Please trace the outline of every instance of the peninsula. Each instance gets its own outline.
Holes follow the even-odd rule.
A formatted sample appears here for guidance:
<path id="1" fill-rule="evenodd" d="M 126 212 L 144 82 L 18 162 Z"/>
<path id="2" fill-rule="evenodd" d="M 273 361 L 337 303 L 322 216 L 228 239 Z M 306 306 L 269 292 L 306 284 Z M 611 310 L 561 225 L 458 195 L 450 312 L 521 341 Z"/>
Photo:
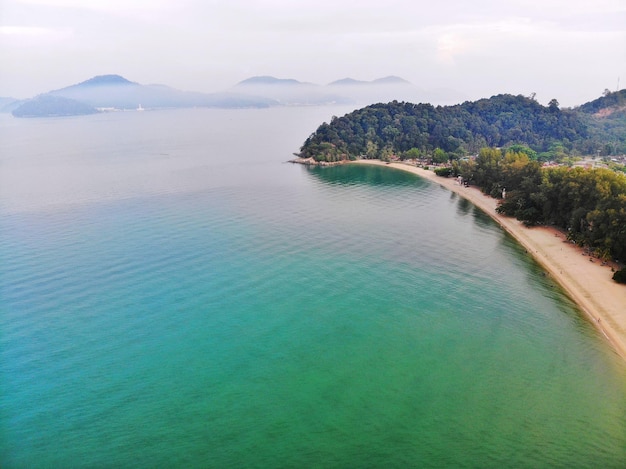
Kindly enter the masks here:
<path id="1" fill-rule="evenodd" d="M 543 267 L 576 303 L 592 324 L 605 336 L 619 355 L 626 359 L 626 285 L 620 285 L 612 280 L 613 273 L 609 264 L 604 265 L 598 260 L 591 257 L 581 248 L 568 241 L 562 232 L 554 228 L 543 226 L 529 228 L 517 219 L 497 213 L 498 200 L 482 193 L 477 187 L 466 187 L 457 183 L 456 179 L 436 176 L 432 171 L 402 163 L 385 163 L 379 160 L 358 160 L 353 164 L 368 164 L 381 165 L 410 172 L 439 184 L 468 200 L 495 220 L 500 226 L 517 240 Z"/>

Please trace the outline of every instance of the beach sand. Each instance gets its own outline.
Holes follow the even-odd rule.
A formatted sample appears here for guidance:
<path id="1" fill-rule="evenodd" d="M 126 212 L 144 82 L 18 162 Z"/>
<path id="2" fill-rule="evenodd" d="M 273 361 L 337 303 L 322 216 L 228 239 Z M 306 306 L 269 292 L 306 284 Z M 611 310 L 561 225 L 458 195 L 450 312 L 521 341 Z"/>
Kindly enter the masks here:
<path id="1" fill-rule="evenodd" d="M 599 330 L 613 346 L 616 352 L 626 360 L 626 285 L 621 285 L 612 280 L 613 273 L 610 265 L 602 265 L 601 261 L 587 255 L 583 249 L 567 241 L 564 234 L 556 229 L 548 227 L 526 227 L 518 220 L 498 214 L 496 210 L 499 201 L 482 193 L 478 188 L 461 186 L 452 178 L 437 177 L 432 171 L 401 163 L 385 163 L 374 160 L 360 160 L 356 163 L 381 165 L 411 172 L 437 183 L 467 199 L 494 219 L 526 249 L 561 286 L 575 302 L 593 325 Z"/>

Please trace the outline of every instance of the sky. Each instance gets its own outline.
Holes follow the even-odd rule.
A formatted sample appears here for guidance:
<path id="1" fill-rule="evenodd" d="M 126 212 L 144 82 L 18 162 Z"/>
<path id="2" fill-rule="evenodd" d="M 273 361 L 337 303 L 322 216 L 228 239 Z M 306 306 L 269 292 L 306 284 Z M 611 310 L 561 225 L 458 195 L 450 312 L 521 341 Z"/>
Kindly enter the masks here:
<path id="1" fill-rule="evenodd" d="M 428 0 L 9 0 L 0 0 L 0 96 L 23 98 L 84 81 L 96 75 L 117 74 L 141 84 L 165 84 L 179 89 L 207 92 L 224 91 L 250 76 L 265 75 L 323 84 L 347 77 L 368 80 L 395 74 L 426 90 L 451 89 L 469 99 L 477 99 L 501 93 L 535 95 L 544 105 L 554 97 L 564 106 L 574 106 L 599 97 L 607 89 L 626 88 L 626 0 Z"/>

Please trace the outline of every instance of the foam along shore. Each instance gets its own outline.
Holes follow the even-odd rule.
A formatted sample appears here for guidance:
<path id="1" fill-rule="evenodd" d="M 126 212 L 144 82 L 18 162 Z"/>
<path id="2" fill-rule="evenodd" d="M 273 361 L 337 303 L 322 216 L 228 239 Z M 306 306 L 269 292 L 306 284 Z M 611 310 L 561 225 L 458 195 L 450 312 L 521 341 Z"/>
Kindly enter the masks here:
<path id="1" fill-rule="evenodd" d="M 484 194 L 476 187 L 466 187 L 459 185 L 454 178 L 439 177 L 431 171 L 401 163 L 386 163 L 376 160 L 359 160 L 354 163 L 381 165 L 410 172 L 439 184 L 467 199 L 494 219 L 526 249 L 561 286 L 575 302 L 591 322 L 607 339 L 613 346 L 617 353 L 626 359 L 626 286 L 619 284 L 612 280 L 613 273 L 610 266 L 602 265 L 601 261 L 588 256 L 583 249 L 567 241 L 564 234 L 559 230 L 548 227 L 526 227 L 519 220 L 498 214 L 496 210 L 498 204 L 497 200 Z"/>

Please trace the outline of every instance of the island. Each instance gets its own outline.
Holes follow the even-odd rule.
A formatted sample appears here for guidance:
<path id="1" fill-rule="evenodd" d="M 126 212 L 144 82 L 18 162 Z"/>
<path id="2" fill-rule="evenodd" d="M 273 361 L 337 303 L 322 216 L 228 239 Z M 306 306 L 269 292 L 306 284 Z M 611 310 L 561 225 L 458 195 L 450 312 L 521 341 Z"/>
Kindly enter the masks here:
<path id="1" fill-rule="evenodd" d="M 76 100 L 59 96 L 48 95 L 46 94 L 27 101 L 15 108 L 11 113 L 16 117 L 50 117 L 73 116 L 94 114 L 99 111 L 92 106 Z"/>

